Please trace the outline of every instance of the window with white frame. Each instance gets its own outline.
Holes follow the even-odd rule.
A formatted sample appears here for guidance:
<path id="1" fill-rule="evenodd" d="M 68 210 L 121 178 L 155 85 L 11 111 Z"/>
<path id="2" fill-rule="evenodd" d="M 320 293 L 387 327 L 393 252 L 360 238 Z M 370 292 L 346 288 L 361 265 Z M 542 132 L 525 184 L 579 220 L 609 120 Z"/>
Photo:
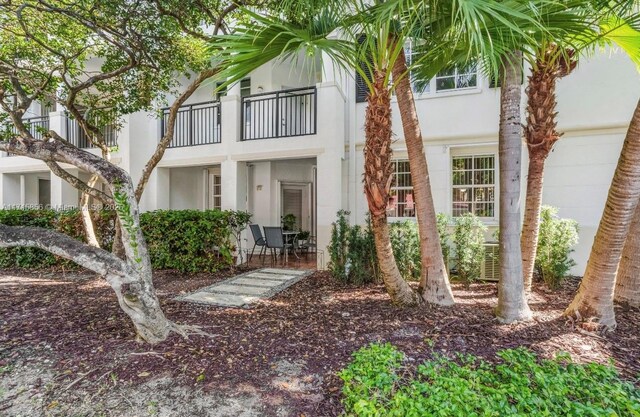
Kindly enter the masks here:
<path id="1" fill-rule="evenodd" d="M 481 154 L 477 155 L 464 155 L 452 157 L 452 215 L 455 217 L 461 216 L 467 213 L 472 213 L 479 217 L 490 218 L 495 217 L 495 198 L 496 158 L 495 154 Z"/>
<path id="2" fill-rule="evenodd" d="M 413 195 L 413 191 L 412 180 L 408 160 L 396 160 L 392 162 L 392 184 L 390 192 L 390 197 L 387 206 L 387 216 L 392 217 L 415 217 L 415 205 Z"/>
<path id="3" fill-rule="evenodd" d="M 478 77 L 477 64 L 473 63 L 465 67 L 458 67 L 458 66 L 440 71 L 435 79 L 436 89 L 437 92 L 465 89 L 477 87 L 478 83 Z"/>
<path id="4" fill-rule="evenodd" d="M 208 172 L 208 200 L 207 209 L 221 209 L 221 197 L 222 193 L 221 182 L 221 176 L 218 170 L 210 169 Z"/>
<path id="5" fill-rule="evenodd" d="M 419 54 L 419 52 L 416 47 L 415 41 L 409 39 L 405 44 L 404 49 L 407 67 L 410 69 L 417 58 Z M 418 80 L 413 72 L 410 70 L 409 75 L 411 83 L 412 90 L 415 92 L 424 93 L 428 93 L 430 90 L 430 83 L 426 83 L 423 89 L 418 89 L 417 84 L 418 84 Z"/>

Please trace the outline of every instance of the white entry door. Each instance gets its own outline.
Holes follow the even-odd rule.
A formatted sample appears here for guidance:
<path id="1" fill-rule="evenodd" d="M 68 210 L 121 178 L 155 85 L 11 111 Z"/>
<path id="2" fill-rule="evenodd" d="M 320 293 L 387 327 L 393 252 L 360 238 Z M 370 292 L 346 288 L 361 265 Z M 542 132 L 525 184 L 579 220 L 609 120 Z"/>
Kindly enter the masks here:
<path id="1" fill-rule="evenodd" d="M 283 183 L 281 187 L 281 208 L 280 212 L 281 216 L 292 214 L 296 217 L 296 224 L 295 229 L 300 230 L 311 231 L 312 220 L 311 201 L 310 194 L 311 184 L 291 184 Z"/>

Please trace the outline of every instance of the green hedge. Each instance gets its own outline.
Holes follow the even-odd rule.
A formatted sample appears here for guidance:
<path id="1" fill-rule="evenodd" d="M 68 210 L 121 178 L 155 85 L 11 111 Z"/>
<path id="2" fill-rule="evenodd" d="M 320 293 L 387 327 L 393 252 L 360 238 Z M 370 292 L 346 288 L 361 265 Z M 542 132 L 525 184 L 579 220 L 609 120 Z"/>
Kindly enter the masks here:
<path id="1" fill-rule="evenodd" d="M 338 374 L 344 382 L 343 403 L 347 416 L 373 417 L 468 416 L 584 416 L 632 417 L 640 415 L 640 391 L 632 383 L 621 380 L 614 367 L 594 363 L 582 364 L 573 363 L 569 355 L 564 353 L 551 360 L 540 359 L 532 352 L 523 348 L 498 351 L 498 363 L 490 363 L 470 355 L 458 354 L 456 359 L 438 356 L 417 366 L 408 364 L 403 353 L 388 343 L 370 345 L 356 352 L 352 362 Z"/>
<path id="2" fill-rule="evenodd" d="M 141 214 L 141 227 L 146 238 L 153 267 L 157 269 L 176 269 L 183 272 L 216 271 L 233 265 L 232 253 L 235 247 L 234 227 L 245 228 L 249 220 L 249 214 L 242 212 L 211 210 L 204 211 L 192 210 L 159 210 Z M 84 232 L 79 210 L 61 211 L 29 209 L 13 209 L 0 211 L 0 223 L 12 226 L 33 226 L 53 229 L 84 241 Z M 0 249 L 0 268 L 17 267 L 26 268 L 71 267 L 75 264 L 38 249 L 28 248 Z M 96 232 L 103 248 L 110 250 L 114 234 L 114 213 L 110 211 L 92 212 L 96 228 Z"/>
<path id="3" fill-rule="evenodd" d="M 232 232 L 230 225 L 234 212 L 230 211 L 208 210 L 204 211 L 194 210 L 160 210 L 141 214 L 141 227 L 147 241 L 152 264 L 155 269 L 176 269 L 183 272 L 214 271 L 233 265 L 232 251 L 235 245 L 232 239 Z"/>
<path id="4" fill-rule="evenodd" d="M 66 234 L 77 239 L 85 241 L 85 236 L 79 209 L 61 211 L 33 209 L 9 209 L 0 211 L 0 224 L 12 226 L 29 226 L 53 229 Z M 74 263 L 58 257 L 37 248 L 9 248 L 0 250 L 0 268 L 8 268 L 15 267 L 36 269 L 50 267 L 76 267 Z M 96 234 L 101 246 L 109 250 L 112 245 L 114 233 L 114 212 L 102 211 L 104 212 L 92 212 Z"/>

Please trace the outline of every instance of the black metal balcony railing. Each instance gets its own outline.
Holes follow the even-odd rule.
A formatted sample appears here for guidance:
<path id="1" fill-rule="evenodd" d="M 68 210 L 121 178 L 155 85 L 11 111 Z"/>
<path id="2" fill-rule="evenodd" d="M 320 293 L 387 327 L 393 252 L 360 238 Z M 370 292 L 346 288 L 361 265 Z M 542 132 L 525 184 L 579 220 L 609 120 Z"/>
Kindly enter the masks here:
<path id="1" fill-rule="evenodd" d="M 317 92 L 315 87 L 309 87 L 284 90 L 247 96 L 242 99 L 241 122 L 241 141 L 310 135 L 316 134 L 317 122 Z"/>
<path id="2" fill-rule="evenodd" d="M 25 126 L 31 134 L 35 139 L 43 139 L 45 132 L 49 130 L 49 116 L 43 116 L 39 117 L 35 117 L 23 119 Z M 12 129 L 13 133 L 18 134 L 18 130 L 13 125 Z M 13 156 L 13 154 L 7 153 L 7 156 Z"/>
<path id="3" fill-rule="evenodd" d="M 80 126 L 77 120 L 67 117 L 66 120 L 66 133 L 67 131 L 66 140 L 78 148 L 94 148 L 95 146 Z M 109 147 L 113 147 L 117 146 L 117 138 L 118 130 L 114 123 L 109 123 L 100 128 L 102 134 L 105 142 Z"/>
<path id="4" fill-rule="evenodd" d="M 175 124 L 173 139 L 169 147 L 174 148 L 210 144 L 216 144 L 221 142 L 221 107 L 219 102 L 204 102 L 181 106 L 178 112 Z M 161 135 L 164 136 L 168 125 L 169 113 L 169 108 L 164 108 L 161 121 Z"/>

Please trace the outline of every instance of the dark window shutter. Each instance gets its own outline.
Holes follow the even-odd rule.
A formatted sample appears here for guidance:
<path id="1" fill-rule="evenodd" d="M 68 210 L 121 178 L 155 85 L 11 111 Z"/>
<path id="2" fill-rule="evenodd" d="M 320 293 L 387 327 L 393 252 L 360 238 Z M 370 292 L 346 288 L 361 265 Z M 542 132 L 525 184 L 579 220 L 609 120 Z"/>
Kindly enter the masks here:
<path id="1" fill-rule="evenodd" d="M 369 92 L 367 85 L 360 73 L 356 71 L 355 82 L 355 93 L 356 103 L 366 102 Z M 360 65 L 360 67 L 367 76 L 371 76 L 370 75 L 369 67 L 363 61 Z M 365 35 L 359 35 L 357 41 L 359 46 L 365 42 Z"/>

